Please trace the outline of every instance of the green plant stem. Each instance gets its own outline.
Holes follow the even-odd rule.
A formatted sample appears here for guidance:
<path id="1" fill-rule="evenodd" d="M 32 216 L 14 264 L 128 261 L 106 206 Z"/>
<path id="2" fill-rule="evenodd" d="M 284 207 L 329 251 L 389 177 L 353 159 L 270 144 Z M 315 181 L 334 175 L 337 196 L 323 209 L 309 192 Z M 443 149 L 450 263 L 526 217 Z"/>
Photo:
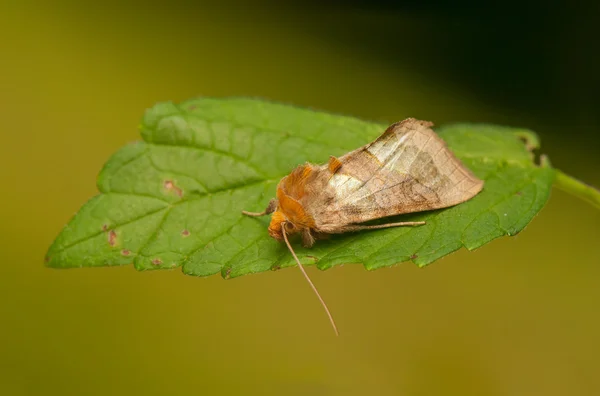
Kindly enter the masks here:
<path id="1" fill-rule="evenodd" d="M 599 190 L 560 171 L 556 169 L 556 177 L 554 182 L 554 186 L 583 200 L 600 209 L 600 190 Z"/>

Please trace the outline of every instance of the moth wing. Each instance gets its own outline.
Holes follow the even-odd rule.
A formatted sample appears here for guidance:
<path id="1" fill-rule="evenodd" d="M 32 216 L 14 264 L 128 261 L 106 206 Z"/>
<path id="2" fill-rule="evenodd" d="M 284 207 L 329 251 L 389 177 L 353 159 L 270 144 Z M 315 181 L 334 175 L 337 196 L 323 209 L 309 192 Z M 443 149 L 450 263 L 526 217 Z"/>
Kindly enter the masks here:
<path id="1" fill-rule="evenodd" d="M 375 141 L 337 159 L 333 157 L 329 164 L 319 167 L 313 180 L 315 189 L 304 204 L 313 215 L 318 229 L 324 232 L 339 232 L 345 225 L 363 222 L 389 216 L 448 207 L 465 201 L 476 195 L 483 188 L 483 182 L 461 163 L 447 147 L 445 142 L 431 129 L 432 123 L 411 118 L 393 124 Z"/>

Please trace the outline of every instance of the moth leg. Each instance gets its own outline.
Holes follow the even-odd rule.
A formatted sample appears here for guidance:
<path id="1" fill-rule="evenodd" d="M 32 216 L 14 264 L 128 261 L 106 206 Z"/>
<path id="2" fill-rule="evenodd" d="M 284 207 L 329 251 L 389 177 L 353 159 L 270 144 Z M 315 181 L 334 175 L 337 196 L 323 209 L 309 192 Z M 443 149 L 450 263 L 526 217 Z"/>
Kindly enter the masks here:
<path id="1" fill-rule="evenodd" d="M 315 242 L 315 239 L 310 230 L 311 229 L 304 229 L 302 232 L 302 236 L 303 246 L 308 248 L 312 247 Z"/>
<path id="2" fill-rule="evenodd" d="M 423 221 L 417 221 L 415 222 L 402 222 L 392 223 L 377 225 L 349 225 L 345 226 L 340 230 L 341 232 L 356 231 L 372 229 L 379 229 L 395 227 L 404 226 L 417 226 L 427 224 Z"/>
<path id="3" fill-rule="evenodd" d="M 278 203 L 277 199 L 273 198 L 274 199 L 271 199 L 268 205 L 264 211 L 262 212 L 254 212 L 242 211 L 242 214 L 253 217 L 258 217 L 270 214 L 274 212 L 276 210 Z"/>

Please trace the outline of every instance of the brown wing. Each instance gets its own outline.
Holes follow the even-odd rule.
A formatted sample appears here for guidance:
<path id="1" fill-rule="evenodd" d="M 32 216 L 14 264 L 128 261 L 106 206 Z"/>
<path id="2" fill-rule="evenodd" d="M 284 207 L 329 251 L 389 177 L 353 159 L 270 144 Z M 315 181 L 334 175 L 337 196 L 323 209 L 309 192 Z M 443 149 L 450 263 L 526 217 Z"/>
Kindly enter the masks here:
<path id="1" fill-rule="evenodd" d="M 337 159 L 333 157 L 329 164 L 314 169 L 309 185 L 310 189 L 300 202 L 314 218 L 318 230 L 325 232 L 335 232 L 347 225 L 399 214 L 429 210 L 452 206 L 465 201 L 476 195 L 483 188 L 483 182 L 474 176 L 450 151 L 443 140 L 431 129 L 431 123 L 410 118 L 401 122 L 393 124 L 375 141 Z"/>

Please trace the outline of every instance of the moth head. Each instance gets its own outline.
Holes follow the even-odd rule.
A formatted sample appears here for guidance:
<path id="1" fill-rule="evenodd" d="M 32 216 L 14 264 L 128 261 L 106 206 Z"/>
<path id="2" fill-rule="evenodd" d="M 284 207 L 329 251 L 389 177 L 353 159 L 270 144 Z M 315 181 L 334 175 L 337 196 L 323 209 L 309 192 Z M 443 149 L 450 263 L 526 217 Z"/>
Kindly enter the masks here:
<path id="1" fill-rule="evenodd" d="M 301 231 L 305 228 L 296 224 L 286 217 L 282 211 L 278 210 L 272 214 L 271 222 L 268 229 L 270 236 L 277 240 L 283 240 L 283 229 L 285 226 L 285 231 L 287 235 L 291 235 Z"/>

